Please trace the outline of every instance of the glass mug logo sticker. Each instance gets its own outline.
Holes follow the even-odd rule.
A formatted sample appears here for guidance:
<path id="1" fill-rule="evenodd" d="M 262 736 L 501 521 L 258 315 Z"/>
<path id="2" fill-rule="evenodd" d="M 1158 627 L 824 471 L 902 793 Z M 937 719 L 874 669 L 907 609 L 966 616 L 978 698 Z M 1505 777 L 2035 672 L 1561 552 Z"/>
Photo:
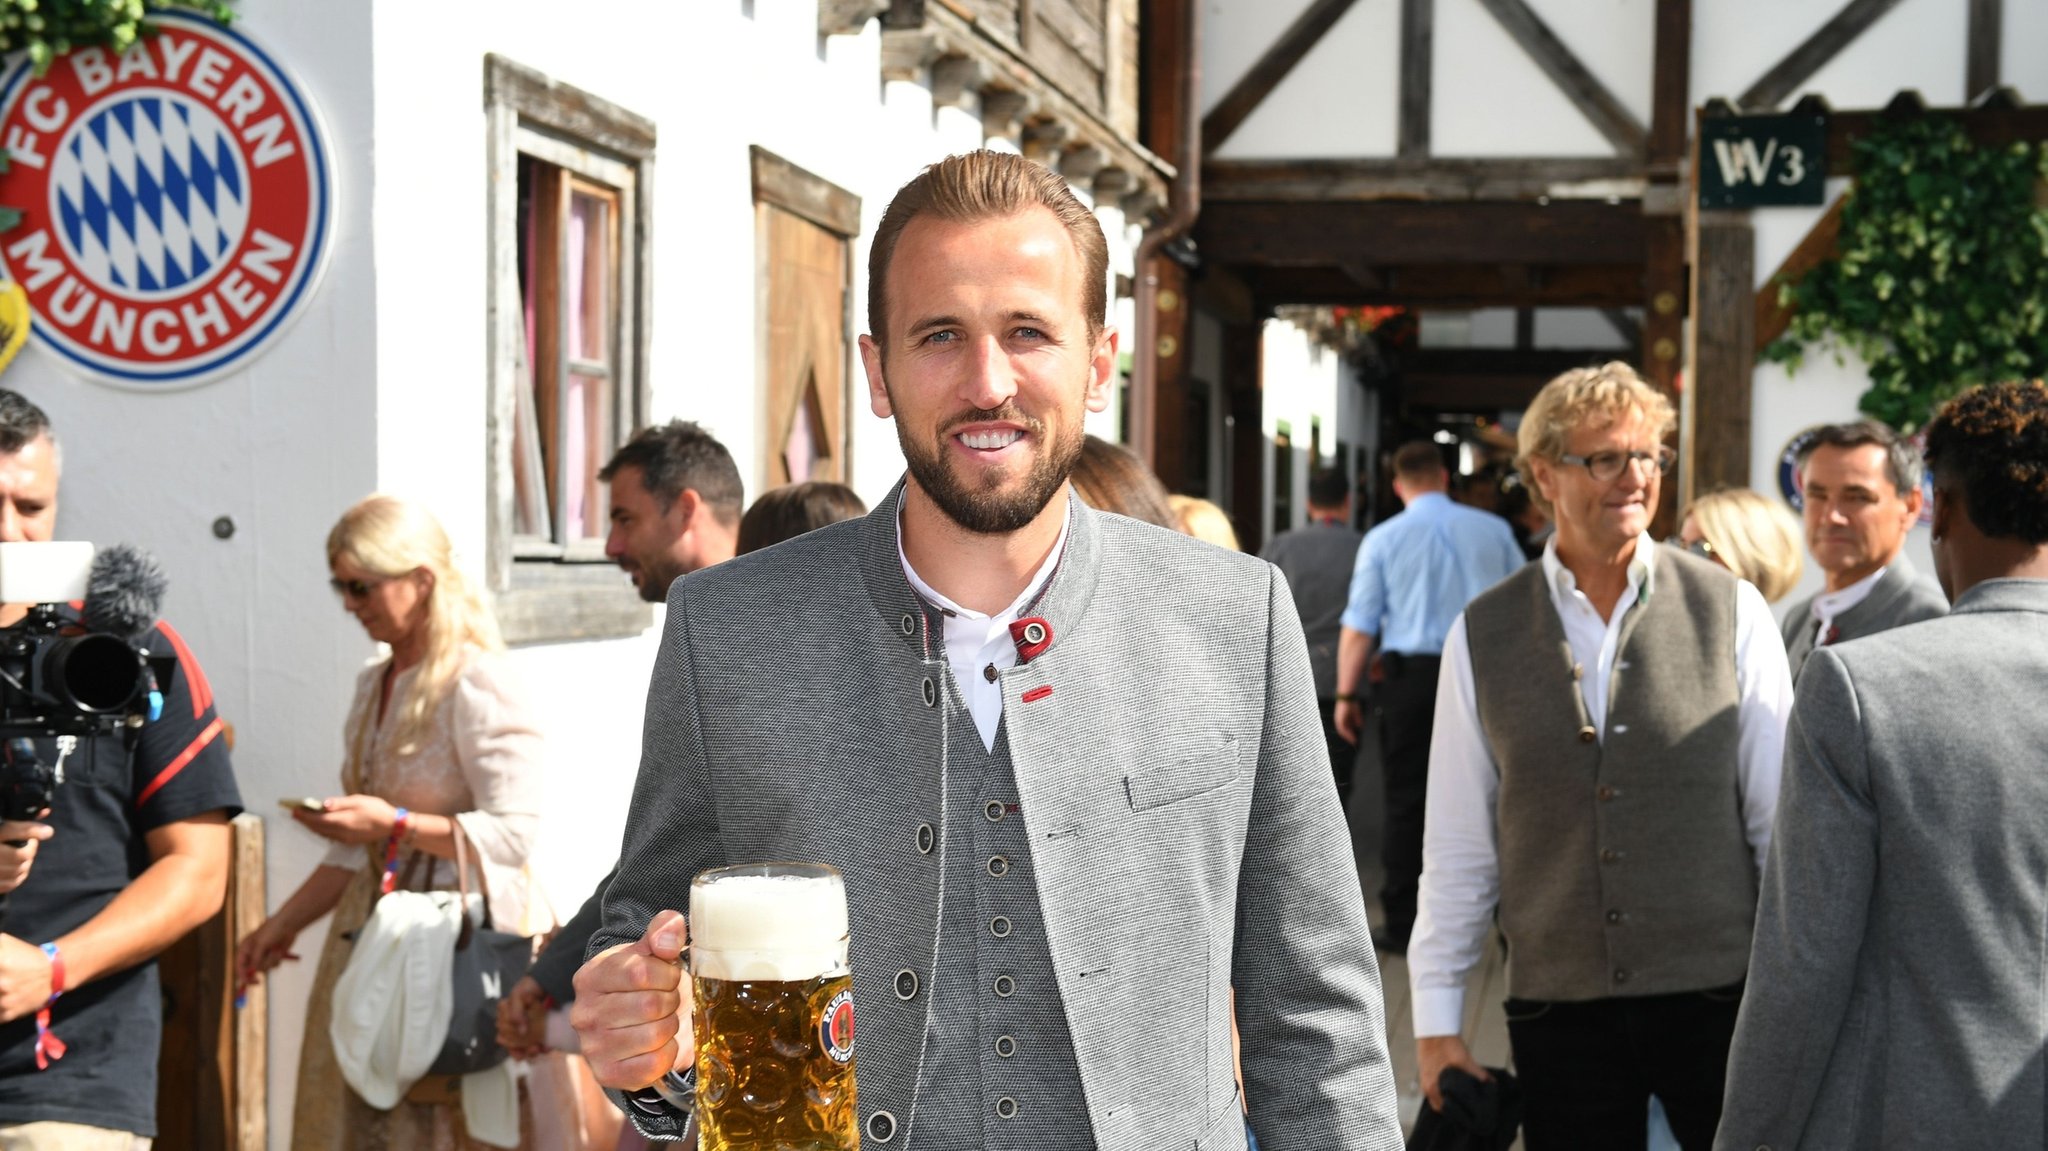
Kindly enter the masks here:
<path id="1" fill-rule="evenodd" d="M 305 306 L 331 246 L 332 179 L 326 142 L 312 106 L 298 85 L 250 37 L 196 15 L 165 11 L 152 17 L 160 30 L 117 56 L 99 47 L 72 51 L 40 78 L 23 64 L 0 89 L 0 142 L 12 155 L 7 197 L 24 215 L 0 246 L 0 267 L 26 290 L 40 342 L 93 379 L 150 389 L 192 386 L 244 366 Z"/>
<path id="2" fill-rule="evenodd" d="M 854 1011 L 851 988 L 839 991 L 826 1006 L 819 1024 L 821 1050 L 834 1061 L 841 1064 L 849 1063 L 853 1057 L 854 1027 Z"/>

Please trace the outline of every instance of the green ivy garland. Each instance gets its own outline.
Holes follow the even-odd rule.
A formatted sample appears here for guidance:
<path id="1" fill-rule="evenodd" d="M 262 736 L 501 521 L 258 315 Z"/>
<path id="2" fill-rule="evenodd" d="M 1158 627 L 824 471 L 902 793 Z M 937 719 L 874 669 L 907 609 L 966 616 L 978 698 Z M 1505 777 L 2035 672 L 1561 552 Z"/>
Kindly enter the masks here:
<path id="1" fill-rule="evenodd" d="M 1872 383 L 1861 399 L 1861 410 L 1904 431 L 1921 426 L 1940 403 L 1970 385 L 2048 373 L 2048 209 L 2037 192 L 2048 173 L 2048 146 L 2026 143 L 1979 149 L 1954 119 L 1927 116 L 1888 123 L 1853 143 L 1857 183 L 1842 212 L 1838 254 L 1796 283 L 1780 285 L 1779 302 L 1793 314 L 1786 334 L 1764 349 L 1763 356 L 1796 370 L 1807 347 L 1833 338 L 1865 358 Z"/>
<path id="2" fill-rule="evenodd" d="M 37 75 L 42 75 L 57 57 L 81 47 L 104 46 L 119 54 L 147 31 L 145 18 L 148 11 L 176 8 L 195 10 L 224 23 L 232 17 L 225 0 L 0 0 L 0 54 L 26 49 Z"/>

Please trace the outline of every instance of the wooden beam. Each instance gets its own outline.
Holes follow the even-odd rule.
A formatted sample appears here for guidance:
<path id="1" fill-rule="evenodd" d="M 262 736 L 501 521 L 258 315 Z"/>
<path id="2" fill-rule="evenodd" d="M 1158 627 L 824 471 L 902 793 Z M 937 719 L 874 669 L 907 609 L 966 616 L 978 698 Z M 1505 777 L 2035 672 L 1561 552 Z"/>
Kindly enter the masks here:
<path id="1" fill-rule="evenodd" d="M 1263 430 L 1262 323 L 1227 324 L 1224 329 L 1222 392 L 1229 417 L 1228 468 L 1228 507 L 1241 547 L 1254 554 L 1264 546 L 1264 516 L 1267 494 L 1263 478 L 1267 441 Z"/>
<path id="2" fill-rule="evenodd" d="M 1434 0 L 1402 0 L 1399 65 L 1400 85 L 1397 152 L 1402 158 L 1427 156 L 1431 149 Z"/>
<path id="3" fill-rule="evenodd" d="M 1516 308 L 1515 313 L 1514 336 L 1515 349 L 1528 350 L 1534 348 L 1535 311 L 1533 307 L 1527 305 Z"/>
<path id="4" fill-rule="evenodd" d="M 1240 271 L 1260 314 L 1285 304 L 1374 305 L 1455 309 L 1534 306 L 1553 307 L 1639 306 L 1645 295 L 1645 267 L 1640 263 L 1541 267 L 1464 265 L 1449 266 L 1245 268 Z M 1375 279 L 1371 285 L 1360 284 L 1359 275 L 1367 272 Z"/>
<path id="5" fill-rule="evenodd" d="M 1151 462 L 1154 472 L 1171 492 L 1185 487 L 1190 446 L 1187 442 L 1187 406 L 1193 356 L 1191 316 L 1187 271 L 1176 261 L 1163 255 L 1152 258 L 1158 289 L 1153 293 L 1155 322 L 1152 329 L 1156 365 L 1153 398 L 1153 448 Z M 1199 441 L 1191 450 L 1201 450 Z"/>
<path id="6" fill-rule="evenodd" d="M 1352 6 L 1356 0 L 1314 0 L 1234 85 L 1218 104 L 1202 119 L 1203 153 L 1213 153 L 1252 113 Z"/>
<path id="7" fill-rule="evenodd" d="M 1640 342 L 1644 377 L 1669 395 L 1676 395 L 1689 287 L 1686 271 L 1684 223 L 1678 216 L 1654 218 L 1650 223 L 1641 302 L 1645 309 Z"/>
<path id="8" fill-rule="evenodd" d="M 1754 236 L 1748 212 L 1698 212 L 1692 251 L 1693 339 L 1690 379 L 1683 395 L 1690 452 L 1681 482 L 1680 502 L 1725 487 L 1747 487 L 1750 482 L 1750 444 L 1753 370 L 1755 365 Z"/>
<path id="9" fill-rule="evenodd" d="M 860 34 L 871 20 L 886 13 L 891 7 L 889 0 L 819 0 L 817 32 L 820 37 Z"/>
<path id="10" fill-rule="evenodd" d="M 1373 264 L 1640 264 L 1644 254 L 1645 217 L 1635 205 L 1587 201 L 1561 201 L 1549 203 L 1426 203 L 1374 201 L 1343 203 L 1206 203 L 1195 230 L 1197 244 L 1205 259 L 1228 264 L 1315 266 L 1360 259 Z"/>
<path id="11" fill-rule="evenodd" d="M 1578 186 L 1598 184 L 1599 199 L 1612 195 L 1633 199 L 1640 191 L 1642 170 L 1634 160 L 1616 157 L 1553 157 L 1454 159 L 1412 156 L 1393 158 L 1323 159 L 1274 161 L 1205 161 L 1202 175 L 1205 204 L 1227 200 L 1530 200 L 1548 196 L 1567 199 Z"/>
<path id="12" fill-rule="evenodd" d="M 1779 298 L 1781 286 L 1797 283 L 1822 263 L 1835 255 L 1843 211 L 1848 199 L 1846 195 L 1836 199 L 1756 293 L 1754 307 L 1754 346 L 1758 352 L 1785 333 L 1792 318 L 1791 312 L 1780 306 Z"/>
<path id="13" fill-rule="evenodd" d="M 1830 175 L 1853 175 L 1853 143 L 1888 119 L 1921 114 L 1950 116 L 1979 147 L 1997 147 L 2014 143 L 2048 140 L 2048 104 L 2013 105 L 2002 99 L 1994 99 L 1978 107 L 1963 109 L 1928 109 L 1897 97 L 1887 109 L 1875 111 L 1830 112 L 1828 120 L 1827 164 Z"/>
<path id="14" fill-rule="evenodd" d="M 2000 83 L 2003 15 L 2002 0 L 1970 0 L 1965 102 L 1973 101 L 1982 94 L 1998 87 Z"/>
<path id="15" fill-rule="evenodd" d="M 1838 13 L 1755 82 L 1736 102 L 1743 110 L 1758 111 L 1774 108 L 1789 97 L 1817 71 L 1897 4 L 1900 0 L 1851 0 Z"/>
<path id="16" fill-rule="evenodd" d="M 1657 0 L 1655 19 L 1651 122 L 1647 140 L 1646 165 L 1652 176 L 1674 181 L 1687 149 L 1687 131 L 1691 116 L 1689 63 L 1691 48 L 1692 0 Z"/>
<path id="17" fill-rule="evenodd" d="M 1479 0 L 1540 68 L 1622 156 L 1637 157 L 1646 153 L 1647 131 L 1619 99 L 1575 55 L 1523 0 Z"/>
<path id="18" fill-rule="evenodd" d="M 1643 335 L 1643 326 L 1623 307 L 1607 307 L 1600 310 L 1603 317 L 1608 324 L 1633 352 L 1640 354 Z"/>

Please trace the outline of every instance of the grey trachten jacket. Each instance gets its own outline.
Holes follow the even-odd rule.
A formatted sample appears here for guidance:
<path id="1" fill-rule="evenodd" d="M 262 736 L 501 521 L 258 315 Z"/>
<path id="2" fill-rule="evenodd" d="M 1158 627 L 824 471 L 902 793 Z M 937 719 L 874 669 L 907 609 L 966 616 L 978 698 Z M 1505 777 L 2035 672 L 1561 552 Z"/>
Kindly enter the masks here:
<path id="1" fill-rule="evenodd" d="M 1939 587 L 1920 577 L 1915 566 L 1902 554 L 1888 566 L 1866 599 L 1833 620 L 1837 635 L 1829 646 L 1945 615 L 1949 606 Z M 1815 646 L 1817 622 L 1811 612 L 1817 593 L 1793 605 L 1781 624 L 1791 671 L 1795 681 Z"/>
<path id="2" fill-rule="evenodd" d="M 2048 1125 L 2048 713 L 2048 580 L 1997 580 L 1971 588 L 1947 617 L 1816 651 L 1798 686 L 1775 834 L 1767 861 L 1749 976 L 1732 1049 L 1718 1148 L 1725 1150 L 2040 1148 Z"/>
<path id="3" fill-rule="evenodd" d="M 1234 986 L 1251 1120 L 1265 1151 L 1391 1149 L 1401 1145 L 1377 968 L 1347 834 L 1336 802 L 1300 628 L 1284 583 L 1270 565 L 1071 501 L 1066 551 L 1031 614 L 1050 624 L 1050 648 L 1002 674 L 1003 714 L 1051 955 L 1097 1146 L 1103 1151 L 1243 1147 L 1229 1033 Z M 851 909 L 859 1104 L 867 1149 L 909 1143 L 935 958 L 947 784 L 943 628 L 904 579 L 896 537 L 901 486 L 871 514 L 691 575 L 673 585 L 650 692 L 640 771 L 618 868 L 591 951 L 638 937 L 655 911 L 682 907 L 693 874 L 726 863 L 795 859 L 828 862 L 845 872 Z"/>

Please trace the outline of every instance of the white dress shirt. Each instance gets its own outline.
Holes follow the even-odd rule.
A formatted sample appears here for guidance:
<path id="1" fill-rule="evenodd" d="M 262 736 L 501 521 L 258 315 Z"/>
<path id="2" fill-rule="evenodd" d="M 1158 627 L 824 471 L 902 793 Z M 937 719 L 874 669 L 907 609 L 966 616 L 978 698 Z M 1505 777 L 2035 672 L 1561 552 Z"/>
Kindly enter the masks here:
<path id="1" fill-rule="evenodd" d="M 1813 647 L 1824 646 L 1835 619 L 1864 602 L 1888 570 L 1888 565 L 1838 592 L 1823 592 L 1815 596 L 1811 604 L 1811 615 L 1817 624 Z"/>
<path id="2" fill-rule="evenodd" d="M 985 669 L 1005 670 L 1017 664 L 1016 644 L 1008 630 L 1047 583 L 1065 549 L 1071 512 L 1062 493 L 1063 523 L 1056 543 L 1019 597 L 1001 613 L 992 616 L 963 607 L 930 586 L 914 569 L 903 551 L 900 512 L 897 527 L 899 558 L 908 583 L 925 599 L 944 613 L 943 639 L 949 665 L 958 688 L 987 750 L 992 751 L 1002 712 L 1003 703 L 1000 685 Z"/>
<path id="3" fill-rule="evenodd" d="M 1408 951 L 1416 1037 L 1458 1035 L 1461 1031 L 1465 977 L 1480 960 L 1500 894 L 1496 814 L 1500 771 L 1479 722 L 1465 615 L 1460 615 L 1446 639 L 1433 730 L 1427 792 L 1424 855 L 1417 919 Z M 1784 646 L 1765 600 L 1753 585 L 1738 582 L 1735 619 L 1739 715 L 1738 776 L 1745 833 L 1760 872 L 1768 847 L 1778 794 L 1784 732 L 1794 695 Z M 1604 621 L 1557 557 L 1554 538 L 1540 560 L 1548 589 L 1574 658 L 1588 673 L 1578 679 L 1589 719 L 1604 743 L 1609 689 L 1624 620 L 1634 603 L 1655 593 L 1654 541 L 1640 535 L 1628 571 L 1628 584 L 1610 616 Z"/>

